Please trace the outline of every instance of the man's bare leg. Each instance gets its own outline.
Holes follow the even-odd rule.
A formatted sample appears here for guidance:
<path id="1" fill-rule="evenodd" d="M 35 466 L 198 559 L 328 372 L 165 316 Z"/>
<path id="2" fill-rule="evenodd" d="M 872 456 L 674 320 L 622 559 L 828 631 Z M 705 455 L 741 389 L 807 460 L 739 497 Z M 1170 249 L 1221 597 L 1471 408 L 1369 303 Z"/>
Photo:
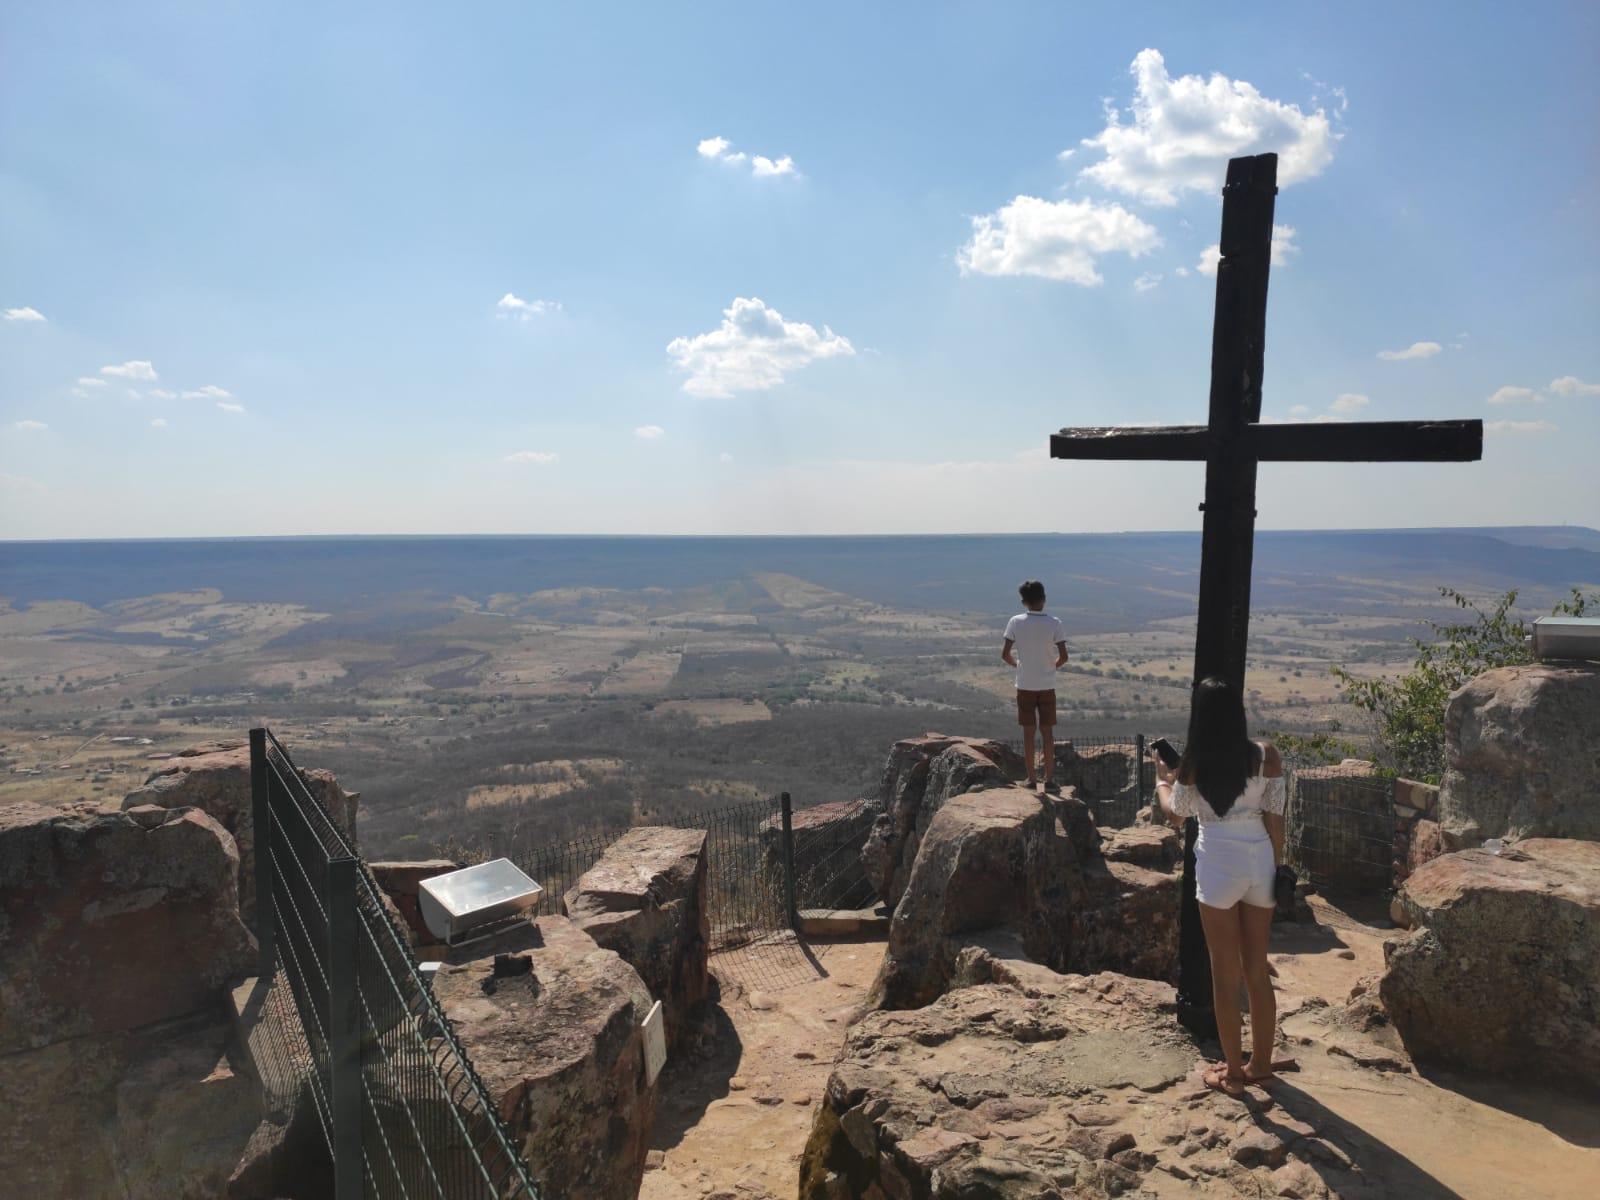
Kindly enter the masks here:
<path id="1" fill-rule="evenodd" d="M 1047 788 L 1051 785 L 1053 777 L 1054 753 L 1053 724 L 1041 724 L 1040 728 L 1043 769 L 1043 781 Z"/>
<path id="2" fill-rule="evenodd" d="M 1036 727 L 1032 724 L 1022 725 L 1024 749 L 1027 773 L 1027 782 L 1030 788 L 1037 786 L 1036 765 Z"/>

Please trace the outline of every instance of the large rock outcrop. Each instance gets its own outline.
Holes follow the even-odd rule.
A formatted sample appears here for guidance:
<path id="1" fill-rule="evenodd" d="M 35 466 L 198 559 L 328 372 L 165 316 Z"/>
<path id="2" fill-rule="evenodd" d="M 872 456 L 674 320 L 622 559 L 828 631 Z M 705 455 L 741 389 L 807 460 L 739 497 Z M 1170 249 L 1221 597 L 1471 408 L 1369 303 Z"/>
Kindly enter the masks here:
<path id="1" fill-rule="evenodd" d="M 369 868 L 375 881 L 404 924 L 414 949 L 438 947 L 443 945 L 427 927 L 420 905 L 420 885 L 424 880 L 460 869 L 461 864 L 447 859 L 393 860 L 369 863 Z"/>
<path id="2" fill-rule="evenodd" d="M 1082 801 L 1088 804 L 1098 823 L 1119 827 L 1131 823 L 1136 815 L 1140 793 L 1138 772 L 1143 769 L 1148 785 L 1143 794 L 1153 796 L 1154 768 L 1148 761 L 1141 764 L 1135 743 L 1079 746 L 1070 741 L 1059 741 L 1054 744 L 1054 780 L 1063 787 L 1072 787 Z"/>
<path id="3" fill-rule="evenodd" d="M 1576 838 L 1600 841 L 1600 665 L 1538 664 L 1489 670 L 1452 695 L 1445 715 L 1446 767 L 1438 802 L 1440 830 L 1450 848 L 1473 847 L 1490 838 Z"/>
<path id="4" fill-rule="evenodd" d="M 872 1013 L 851 1028 L 817 1111 L 800 1167 L 800 1200 L 894 1197 L 898 1200 L 1056 1200 L 1132 1195 L 1210 1194 L 1313 1197 L 1361 1183 L 1345 1149 L 1330 1144 L 1330 1134 L 1260 1106 L 1210 1091 L 1192 1074 L 1201 1050 L 1177 1024 L 1171 986 L 1113 975 L 1063 977 L 1035 967 L 1020 985 L 988 984 L 959 988 L 919 1011 Z"/>
<path id="5" fill-rule="evenodd" d="M 866 908 L 876 898 L 862 862 L 862 851 L 883 807 L 877 798 L 866 797 L 853 800 L 825 803 L 793 811 L 791 821 L 794 845 L 797 905 L 800 909 Z M 762 824 L 760 835 L 764 869 L 771 877 L 782 877 L 782 819 L 777 814 Z"/>
<path id="6" fill-rule="evenodd" d="M 709 996 L 706 831 L 665 827 L 636 827 L 616 840 L 564 896 L 565 914 L 600 946 L 613 951 L 638 972 L 653 996 L 662 1003 L 668 1044 L 674 1044 L 694 1011 Z"/>
<path id="7" fill-rule="evenodd" d="M 604 949 L 566 917 L 545 915 L 530 923 L 520 946 L 504 946 L 494 957 L 439 969 L 433 987 L 466 1052 L 518 1140 L 544 1196 L 635 1200 L 643 1176 L 657 1093 L 645 1080 L 641 1024 L 653 1001 L 638 973 L 614 952 Z"/>
<path id="8" fill-rule="evenodd" d="M 0 808 L 0 1112 L 0 1192 L 48 1200 L 212 1200 L 221 1194 L 261 1115 L 257 1086 L 234 1057 L 224 999 L 227 985 L 254 968 L 254 947 L 237 905 L 237 855 L 232 838 L 211 818 L 195 809 L 136 808 L 124 813 L 68 812 L 15 803 Z"/>
<path id="9" fill-rule="evenodd" d="M 881 808 L 862 853 L 862 866 L 878 897 L 891 907 L 897 905 L 908 881 L 920 842 L 933 815 L 948 798 L 981 787 L 996 787 L 1025 777 L 1026 767 L 1017 753 L 1001 742 L 931 733 L 897 742 L 888 756 L 877 797 Z"/>
<path id="10" fill-rule="evenodd" d="M 1042 799 L 1024 788 L 1010 785 L 954 795 L 933 815 L 892 922 L 884 960 L 868 1001 L 876 1008 L 908 1008 L 928 1004 L 949 989 L 961 951 L 972 944 L 1008 945 L 1010 954 L 1065 972 L 1112 970 L 1166 979 L 1175 968 L 1177 949 L 1178 877 L 1168 868 L 1125 861 L 1108 862 L 1100 853 L 1101 837 L 1084 806 L 1069 790 L 1057 799 Z"/>
<path id="11" fill-rule="evenodd" d="M 216 822 L 199 810 L 136 809 L 122 813 L 65 813 L 28 804 L 0 807 L 0 1054 L 42 1046 L 69 1038 L 121 1032 L 203 1009 L 223 998 L 226 986 L 254 969 L 254 942 L 240 919 L 236 898 L 238 859 L 233 841 Z"/>
<path id="12" fill-rule="evenodd" d="M 1408 1051 L 1415 1060 L 1538 1079 L 1563 1080 L 1583 1089 L 1600 1090 L 1600 842 L 1533 838 L 1510 846 L 1498 855 L 1480 849 L 1448 854 L 1423 864 L 1408 879 L 1398 899 L 1414 932 L 1387 946 L 1387 964 L 1380 986 L 1381 999 Z"/>
<path id="13" fill-rule="evenodd" d="M 212 743 L 182 751 L 147 778 L 143 785 L 126 796 L 121 804 L 124 810 L 150 805 L 171 809 L 193 806 L 214 818 L 235 839 L 240 860 L 239 883 L 240 910 L 247 924 L 254 929 L 255 890 L 254 825 L 248 744 L 239 742 Z M 317 798 L 352 839 L 355 834 L 359 794 L 345 791 L 331 772 L 323 769 L 301 769 L 300 774 L 309 791 Z"/>

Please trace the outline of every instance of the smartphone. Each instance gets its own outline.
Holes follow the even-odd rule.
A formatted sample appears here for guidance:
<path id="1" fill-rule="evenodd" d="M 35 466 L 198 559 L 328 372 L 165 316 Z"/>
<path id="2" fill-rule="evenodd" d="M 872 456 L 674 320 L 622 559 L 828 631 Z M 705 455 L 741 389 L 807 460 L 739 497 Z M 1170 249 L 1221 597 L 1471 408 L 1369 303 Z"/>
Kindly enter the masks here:
<path id="1" fill-rule="evenodd" d="M 1181 755 L 1165 737 L 1155 739 L 1148 743 L 1148 748 L 1155 753 L 1168 768 L 1176 770 L 1181 760 Z"/>

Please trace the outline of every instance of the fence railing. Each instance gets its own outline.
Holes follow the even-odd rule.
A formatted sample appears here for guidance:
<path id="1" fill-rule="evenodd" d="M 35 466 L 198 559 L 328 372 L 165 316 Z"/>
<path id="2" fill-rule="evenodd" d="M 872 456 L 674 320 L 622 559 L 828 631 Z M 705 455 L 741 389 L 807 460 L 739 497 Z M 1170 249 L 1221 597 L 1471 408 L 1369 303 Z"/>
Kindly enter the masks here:
<path id="1" fill-rule="evenodd" d="M 538 1200 L 531 1173 L 443 1013 L 404 938 L 381 902 L 379 889 L 345 832 L 309 790 L 282 744 L 266 729 L 250 733 L 261 984 L 279 993 L 263 1010 L 260 1034 L 272 1079 L 263 1081 L 278 1097 L 306 1096 L 314 1109 L 333 1163 L 336 1200 L 397 1197 L 414 1200 Z"/>
<path id="2" fill-rule="evenodd" d="M 763 829 L 782 808 L 782 797 L 753 800 L 679 815 L 655 823 L 675 828 L 701 830 L 707 833 L 707 905 L 713 950 L 743 943 L 763 934 L 789 928 L 783 876 L 764 859 Z M 627 829 L 623 827 L 598 827 L 577 838 L 555 844 L 531 845 L 514 833 L 490 838 L 489 856 L 506 856 L 544 888 L 538 912 L 561 912 L 562 898 Z"/>

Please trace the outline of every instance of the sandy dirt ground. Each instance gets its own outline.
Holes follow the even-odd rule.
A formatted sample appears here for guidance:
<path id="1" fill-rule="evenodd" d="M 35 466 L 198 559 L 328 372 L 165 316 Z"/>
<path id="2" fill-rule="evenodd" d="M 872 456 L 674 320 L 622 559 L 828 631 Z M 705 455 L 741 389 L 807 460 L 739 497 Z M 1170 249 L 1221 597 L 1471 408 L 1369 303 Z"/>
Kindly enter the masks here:
<path id="1" fill-rule="evenodd" d="M 1403 1053 L 1348 1019 L 1344 1003 L 1362 978 L 1382 970 L 1382 940 L 1394 932 L 1379 914 L 1338 909 L 1314 897 L 1317 925 L 1278 926 L 1273 939 L 1286 1053 L 1300 1065 L 1274 1085 L 1273 1101 L 1298 1119 L 1342 1133 L 1362 1148 L 1361 1159 L 1393 1200 L 1590 1200 L 1600 1179 L 1600 1104 L 1543 1089 L 1533 1080 L 1488 1082 L 1411 1068 Z M 788 1200 L 796 1194 L 799 1160 L 834 1057 L 882 958 L 881 940 L 817 944 L 804 951 L 791 942 L 726 952 L 712 958 L 722 1001 L 702 1039 L 667 1067 L 642 1200 Z M 1235 1195 L 1225 1183 L 1187 1194 Z"/>

